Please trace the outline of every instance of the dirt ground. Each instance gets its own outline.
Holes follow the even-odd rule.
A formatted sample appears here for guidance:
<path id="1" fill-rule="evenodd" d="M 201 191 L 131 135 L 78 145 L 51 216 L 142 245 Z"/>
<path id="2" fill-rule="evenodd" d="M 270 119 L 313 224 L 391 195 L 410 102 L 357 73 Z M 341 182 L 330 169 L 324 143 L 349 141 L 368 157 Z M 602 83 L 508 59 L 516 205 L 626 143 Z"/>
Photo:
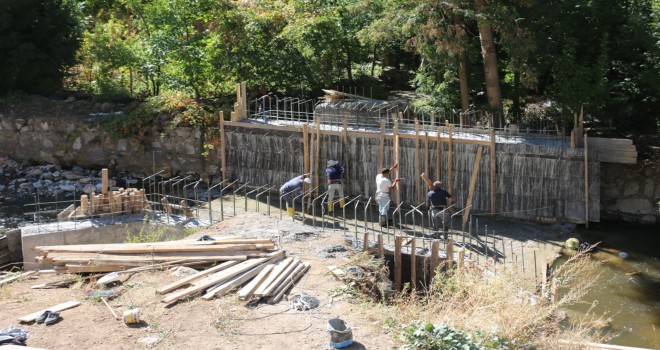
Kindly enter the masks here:
<path id="1" fill-rule="evenodd" d="M 344 296 L 331 297 L 329 292 L 342 283 L 328 274 L 327 265 L 344 265 L 355 252 L 345 240 L 344 236 L 336 231 L 315 229 L 290 220 L 280 220 L 275 216 L 249 212 L 226 220 L 194 234 L 193 238 L 203 235 L 218 236 L 267 237 L 279 243 L 289 256 L 295 256 L 311 264 L 311 268 L 292 290 L 289 295 L 306 294 L 320 299 L 320 307 L 307 311 L 295 311 L 285 299 L 275 305 L 264 304 L 248 305 L 238 300 L 234 292 L 209 302 L 195 297 L 166 308 L 159 300 L 163 297 L 156 294 L 155 289 L 178 279 L 171 271 L 142 272 L 131 276 L 116 288 L 122 288 L 122 295 L 108 301 L 117 315 L 132 307 L 140 307 L 142 323 L 131 327 L 116 319 L 100 300 L 86 298 L 84 292 L 92 285 L 81 282 L 69 288 L 55 289 L 30 289 L 34 285 L 62 279 L 59 275 L 42 275 L 0 287 L 0 328 L 15 326 L 29 331 L 28 346 L 50 349 L 138 349 L 143 348 L 166 349 L 328 349 L 327 321 L 334 317 L 342 318 L 352 327 L 354 344 L 345 349 L 387 349 L 396 345 L 397 334 L 387 334 L 387 308 L 377 304 L 355 302 Z M 517 222 L 500 222 L 498 227 L 520 245 L 537 251 L 542 258 L 550 258 L 557 253 L 557 244 L 549 241 L 560 237 L 567 228 L 542 226 Z M 70 300 L 81 301 L 81 306 L 61 312 L 62 320 L 54 325 L 32 324 L 19 324 L 16 318 Z M 509 224 L 511 231 L 506 231 Z"/>

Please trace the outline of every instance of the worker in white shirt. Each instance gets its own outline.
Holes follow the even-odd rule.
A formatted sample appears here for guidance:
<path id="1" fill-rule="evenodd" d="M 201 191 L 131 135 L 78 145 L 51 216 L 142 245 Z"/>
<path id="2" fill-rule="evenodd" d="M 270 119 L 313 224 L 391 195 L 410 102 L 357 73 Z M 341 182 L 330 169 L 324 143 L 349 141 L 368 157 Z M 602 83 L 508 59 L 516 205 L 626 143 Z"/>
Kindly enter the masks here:
<path id="1" fill-rule="evenodd" d="M 389 208 L 391 202 L 390 191 L 395 188 L 400 179 L 396 178 L 394 181 L 390 181 L 389 176 L 392 170 L 396 169 L 398 165 L 396 163 L 390 168 L 384 168 L 381 172 L 376 178 L 376 184 L 377 188 L 376 193 L 376 199 L 378 203 L 379 207 L 379 222 L 382 227 L 386 227 L 388 223 L 387 217 Z"/>

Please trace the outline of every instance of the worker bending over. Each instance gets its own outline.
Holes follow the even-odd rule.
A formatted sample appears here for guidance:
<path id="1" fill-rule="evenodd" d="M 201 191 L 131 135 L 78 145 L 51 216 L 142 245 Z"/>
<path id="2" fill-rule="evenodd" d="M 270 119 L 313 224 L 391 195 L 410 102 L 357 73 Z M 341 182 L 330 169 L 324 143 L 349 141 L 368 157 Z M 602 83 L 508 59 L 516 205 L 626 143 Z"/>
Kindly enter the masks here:
<path id="1" fill-rule="evenodd" d="M 303 186 L 309 185 L 311 186 L 312 182 L 308 174 L 303 174 L 292 179 L 282 185 L 280 189 L 280 193 L 283 197 L 286 202 L 288 214 L 292 216 L 295 214 L 294 205 L 294 198 L 298 196 L 302 193 Z"/>
<path id="2" fill-rule="evenodd" d="M 326 176 L 328 183 L 328 196 L 327 203 L 328 213 L 331 213 L 333 210 L 333 202 L 335 191 L 339 194 L 339 207 L 343 209 L 345 202 L 343 188 L 341 177 L 344 171 L 344 169 L 341 165 L 338 160 L 328 160 L 327 165 L 326 172 Z"/>

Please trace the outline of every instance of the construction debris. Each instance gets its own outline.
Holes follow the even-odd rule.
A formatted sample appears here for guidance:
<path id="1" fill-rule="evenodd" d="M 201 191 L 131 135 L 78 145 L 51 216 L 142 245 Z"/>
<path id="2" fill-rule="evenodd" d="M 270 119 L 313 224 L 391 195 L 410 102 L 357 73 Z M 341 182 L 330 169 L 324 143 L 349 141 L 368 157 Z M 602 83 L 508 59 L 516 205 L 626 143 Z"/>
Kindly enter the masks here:
<path id="1" fill-rule="evenodd" d="M 40 310 L 18 318 L 18 322 L 19 321 L 23 323 L 27 323 L 35 321 L 40 315 L 47 311 L 55 312 L 59 312 L 65 310 L 79 306 L 81 303 L 78 301 L 69 301 L 51 307 Z"/>

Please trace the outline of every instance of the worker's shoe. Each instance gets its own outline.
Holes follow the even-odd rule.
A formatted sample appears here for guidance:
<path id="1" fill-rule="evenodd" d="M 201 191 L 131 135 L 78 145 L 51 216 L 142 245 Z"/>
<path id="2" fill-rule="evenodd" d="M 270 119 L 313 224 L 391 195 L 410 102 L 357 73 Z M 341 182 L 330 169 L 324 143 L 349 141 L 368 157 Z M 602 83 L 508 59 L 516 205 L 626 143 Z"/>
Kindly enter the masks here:
<path id="1" fill-rule="evenodd" d="M 327 207 L 328 213 L 332 213 L 333 211 L 333 204 L 332 202 L 328 202 L 327 205 Z"/>
<path id="2" fill-rule="evenodd" d="M 387 217 L 383 215 L 380 215 L 379 218 L 379 223 L 381 227 L 387 227 L 388 225 Z"/>
<path id="3" fill-rule="evenodd" d="M 345 199 L 343 198 L 341 198 L 339 202 L 339 206 L 340 208 L 344 208 L 345 204 Z"/>
<path id="4" fill-rule="evenodd" d="M 287 212 L 290 216 L 294 216 L 295 212 L 294 213 L 294 208 L 292 207 L 287 207 Z"/>

